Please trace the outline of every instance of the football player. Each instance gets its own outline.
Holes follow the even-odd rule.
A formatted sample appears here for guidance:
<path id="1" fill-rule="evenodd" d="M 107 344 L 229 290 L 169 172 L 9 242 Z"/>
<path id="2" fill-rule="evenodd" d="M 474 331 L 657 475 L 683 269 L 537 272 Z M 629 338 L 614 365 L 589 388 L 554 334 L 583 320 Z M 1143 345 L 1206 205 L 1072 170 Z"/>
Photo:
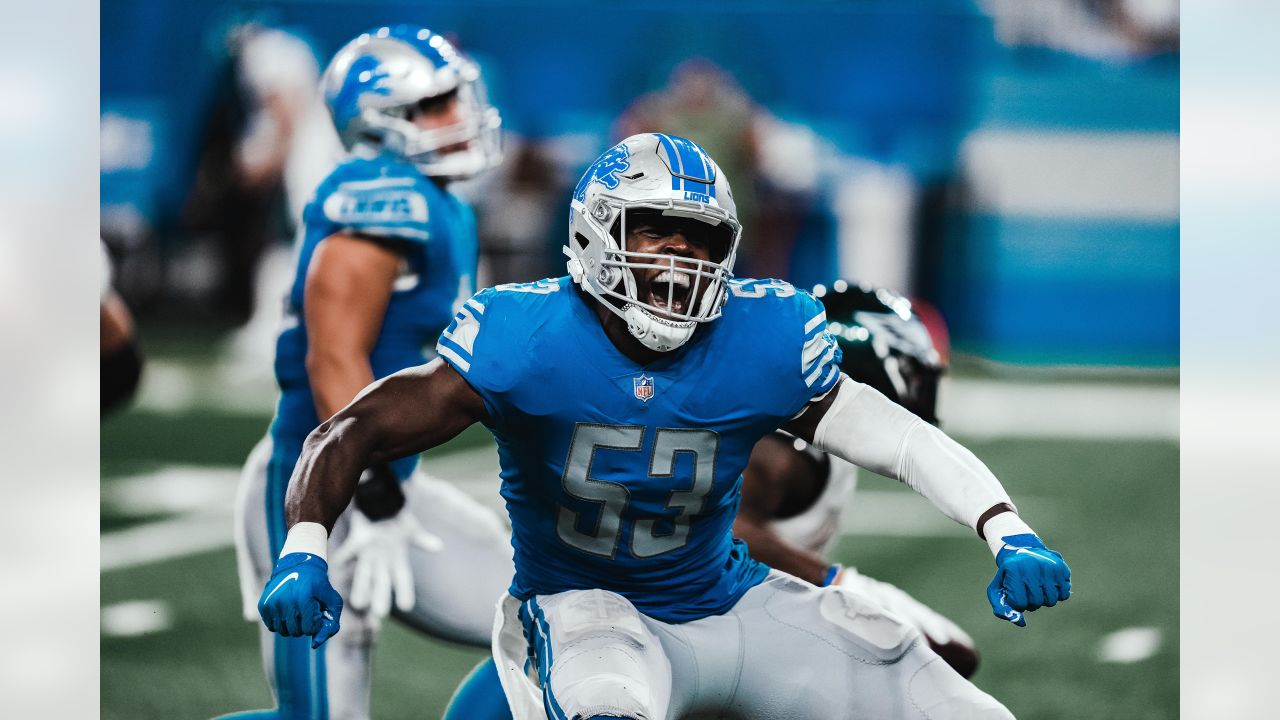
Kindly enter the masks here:
<path id="1" fill-rule="evenodd" d="M 487 102 L 478 68 L 441 36 L 419 27 L 400 25 L 363 33 L 337 52 L 321 80 L 326 102 L 349 156 L 319 185 L 303 216 L 305 230 L 297 250 L 296 272 L 276 349 L 275 370 L 281 393 L 271 431 L 247 460 L 237 499 L 237 552 L 248 614 L 286 541 L 285 492 L 307 434 L 376 379 L 427 361 L 422 349 L 435 341 L 472 290 L 478 255 L 474 218 L 468 205 L 447 190 L 448 183 L 492 167 L 499 161 L 498 114 Z M 334 580 L 350 600 L 344 635 L 325 647 L 313 648 L 309 641 L 262 632 L 263 662 L 277 708 L 234 716 L 299 720 L 368 718 L 372 649 L 381 618 L 394 608 L 397 618 L 438 637 L 483 646 L 489 642 L 493 605 L 512 575 L 511 550 L 503 521 L 455 488 L 415 471 L 416 456 L 367 463 L 351 510 L 345 506 L 332 527 L 336 551 Z"/>
<path id="2" fill-rule="evenodd" d="M 979 658 L 972 638 L 952 621 L 891 584 L 858 573 L 855 568 L 830 563 L 827 558 L 857 484 L 856 467 L 779 430 L 757 441 L 743 475 L 742 503 L 734 524 L 734 535 L 746 541 L 752 558 L 817 585 L 839 584 L 871 597 L 918 629 L 933 650 L 966 679 L 975 673 Z M 869 385 L 928 422 L 938 424 L 935 399 L 946 360 L 908 300 L 885 289 L 872 289 L 837 280 L 829 287 L 815 288 L 827 314 L 827 328 L 842 350 L 841 368 L 850 378 Z M 487 660 L 468 675 L 450 703 L 445 720 L 510 720 L 493 660 Z"/>
<path id="3" fill-rule="evenodd" d="M 704 713 L 756 718 L 1011 716 L 1003 706 L 956 673 L 904 621 L 864 594 L 839 586 L 818 587 L 753 560 L 731 530 L 741 496 L 741 475 L 755 442 L 778 427 L 847 461 L 902 480 L 987 542 L 998 568 L 986 592 L 997 617 L 1025 625 L 1024 613 L 1068 598 L 1071 576 L 1060 554 L 1048 549 L 1018 515 L 999 482 L 977 458 L 925 421 L 839 371 L 840 351 L 817 299 L 778 280 L 730 280 L 740 232 L 728 181 L 699 146 L 683 138 L 648 132 L 630 137 L 602 154 L 581 179 L 572 197 L 567 277 L 487 289 L 466 302 L 436 347 L 442 358 L 377 382 L 308 436 L 285 499 L 289 534 L 258 605 L 265 625 L 280 634 L 323 642 L 338 632 L 342 602 L 327 576 L 328 537 L 355 490 L 363 468 L 435 447 L 478 421 L 496 435 L 515 552 L 515 577 L 499 604 L 492 645 L 501 682 L 515 718 L 675 718 Z"/>

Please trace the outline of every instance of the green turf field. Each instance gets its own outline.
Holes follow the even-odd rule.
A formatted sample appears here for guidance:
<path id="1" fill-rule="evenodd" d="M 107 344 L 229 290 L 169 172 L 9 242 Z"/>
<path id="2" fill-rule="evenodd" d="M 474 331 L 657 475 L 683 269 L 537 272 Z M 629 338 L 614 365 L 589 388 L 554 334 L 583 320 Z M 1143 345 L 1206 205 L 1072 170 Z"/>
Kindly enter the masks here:
<path id="1" fill-rule="evenodd" d="M 983 594 L 993 566 L 983 542 L 965 535 L 916 537 L 854 536 L 841 539 L 836 559 L 896 584 L 953 617 L 975 637 L 984 658 L 975 680 L 1023 719 L 1158 719 L 1178 716 L 1178 449 L 1175 442 L 1046 439 L 973 442 L 968 444 L 1001 477 L 1029 521 L 1072 563 L 1074 596 L 1066 605 L 1029 615 L 1029 628 L 1019 629 L 992 618 Z M 229 536 L 225 547 L 102 573 L 100 599 L 105 609 L 127 601 L 158 600 L 166 605 L 171 623 L 163 629 L 127 637 L 104 634 L 101 645 L 101 713 L 105 720 L 199 719 L 234 710 L 269 706 L 269 693 L 260 671 L 255 628 L 240 618 L 234 559 Z M 158 520 L 154 509 L 139 515 L 106 500 L 112 485 L 125 476 L 174 464 L 228 469 L 228 478 L 267 425 L 268 417 L 252 414 L 134 411 L 109 419 L 103 426 L 103 532 L 108 533 Z M 389 623 L 377 658 L 373 713 L 380 718 L 437 718 L 456 684 L 484 652 L 417 637 Z M 1106 635 L 1128 628 L 1152 628 L 1159 633 L 1160 646 L 1145 659 L 1127 663 L 1099 662 L 1099 644 Z M 891 481 L 868 478 L 860 486 L 867 490 L 897 489 Z M 482 431 L 462 437 L 462 447 L 488 442 Z"/>

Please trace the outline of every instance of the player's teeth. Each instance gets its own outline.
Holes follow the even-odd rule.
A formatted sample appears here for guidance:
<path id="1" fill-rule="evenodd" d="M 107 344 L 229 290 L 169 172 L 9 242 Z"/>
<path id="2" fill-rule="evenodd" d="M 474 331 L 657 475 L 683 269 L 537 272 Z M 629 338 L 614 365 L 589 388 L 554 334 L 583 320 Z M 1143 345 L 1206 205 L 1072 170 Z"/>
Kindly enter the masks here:
<path id="1" fill-rule="evenodd" d="M 670 283 L 684 287 L 688 287 L 690 283 L 688 275 L 684 273 L 678 273 L 671 270 L 667 270 L 660 273 L 653 280 L 654 283 Z"/>

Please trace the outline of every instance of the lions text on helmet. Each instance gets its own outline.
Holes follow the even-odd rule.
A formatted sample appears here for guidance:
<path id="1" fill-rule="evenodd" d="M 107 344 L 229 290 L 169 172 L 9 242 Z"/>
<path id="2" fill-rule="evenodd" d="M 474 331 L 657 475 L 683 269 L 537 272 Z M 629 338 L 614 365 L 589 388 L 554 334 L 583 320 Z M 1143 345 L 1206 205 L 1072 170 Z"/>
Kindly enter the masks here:
<path id="1" fill-rule="evenodd" d="M 688 342 L 698 325 L 720 317 L 741 234 L 729 183 L 703 148 L 685 138 L 657 133 L 644 133 L 627 138 L 604 153 L 586 171 L 572 196 L 570 230 L 566 252 L 570 276 L 587 292 L 626 322 L 629 332 L 647 348 L 665 353 Z"/>
<path id="2" fill-rule="evenodd" d="M 447 179 L 464 179 L 497 165 L 501 158 L 500 117 L 496 109 L 490 106 L 478 66 L 442 36 L 417 26 L 397 25 L 363 33 L 339 50 L 325 71 L 322 82 L 325 99 L 342 142 L 349 152 L 390 152 L 412 162 L 426 176 Z"/>

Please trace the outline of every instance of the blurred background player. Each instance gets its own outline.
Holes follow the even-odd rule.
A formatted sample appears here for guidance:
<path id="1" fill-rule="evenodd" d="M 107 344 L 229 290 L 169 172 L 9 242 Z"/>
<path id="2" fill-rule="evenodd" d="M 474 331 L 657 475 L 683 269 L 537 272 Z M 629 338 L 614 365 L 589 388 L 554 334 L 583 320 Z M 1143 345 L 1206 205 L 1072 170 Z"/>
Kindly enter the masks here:
<path id="1" fill-rule="evenodd" d="M 101 256 L 100 330 L 100 412 L 103 416 L 118 409 L 132 397 L 137 389 L 141 376 L 143 359 L 136 339 L 133 318 L 121 297 L 112 287 L 111 259 L 105 243 L 100 242 Z"/>
<path id="2" fill-rule="evenodd" d="M 964 677 L 973 676 L 979 659 L 972 639 L 961 627 L 896 587 L 828 560 L 858 482 L 856 467 L 781 431 L 762 438 L 756 445 L 744 474 L 742 503 L 734 525 L 734 534 L 747 542 L 751 557 L 817 585 L 840 585 L 870 596 L 920 630 L 936 652 Z M 936 407 L 939 380 L 945 368 L 945 345 L 941 353 L 908 300 L 888 290 L 852 285 L 840 279 L 830 288 L 815 288 L 827 312 L 828 330 L 842 348 L 841 369 L 851 378 L 870 386 L 926 421 L 938 426 Z"/>
<path id="3" fill-rule="evenodd" d="M 296 34 L 254 21 L 235 25 L 226 33 L 214 96 L 209 106 L 193 183 L 182 210 L 183 227 L 199 243 L 207 245 L 213 261 L 203 270 L 212 293 L 210 302 L 217 317 L 232 326 L 248 322 L 255 308 L 255 288 L 262 258 L 277 238 L 290 236 L 314 187 L 332 170 L 340 149 L 316 92 L 321 69 L 309 44 Z"/>
<path id="4" fill-rule="evenodd" d="M 679 136 L 696 138 L 719 163 L 723 171 L 736 181 L 735 199 L 742 226 L 753 230 L 742 239 L 737 262 L 740 276 L 789 278 L 790 254 L 811 200 L 806 192 L 796 192 L 794 177 L 814 164 L 808 143 L 795 143 L 793 127 L 761 107 L 726 69 L 706 57 L 693 57 L 674 66 L 665 86 L 636 98 L 618 119 L 612 133 L 616 140 L 657 128 Z M 772 157 L 781 154 L 787 158 L 781 164 Z"/>
<path id="5" fill-rule="evenodd" d="M 956 624 L 893 585 L 862 575 L 854 568 L 831 563 L 826 557 L 840 534 L 842 518 L 853 497 L 857 481 L 857 467 L 779 431 L 758 441 L 743 474 L 742 502 L 734 526 L 734 535 L 746 541 L 752 558 L 820 586 L 834 584 L 869 596 L 919 629 L 934 650 L 966 679 L 975 673 L 979 658 L 972 638 Z M 829 330 L 843 351 L 840 367 L 850 378 L 871 386 L 919 417 L 937 426 L 936 405 L 938 385 L 946 366 L 945 332 L 939 332 L 937 345 L 907 299 L 887 290 L 858 286 L 839 280 L 830 287 L 815 288 L 826 310 Z M 470 674 L 451 701 L 445 720 L 499 720 L 512 717 L 507 709 L 492 704 L 503 696 L 494 665 L 488 660 Z"/>
<path id="6" fill-rule="evenodd" d="M 306 435 L 376 379 L 426 361 L 423 348 L 436 340 L 460 304 L 474 291 L 477 246 L 471 209 L 445 188 L 450 181 L 470 177 L 500 162 L 499 115 L 488 103 L 478 67 L 442 37 L 417 26 L 397 25 L 364 33 L 338 51 L 321 79 L 326 102 L 349 157 L 321 182 L 303 215 L 304 229 L 283 327 L 277 340 L 275 370 L 281 393 L 270 435 L 255 448 L 245 465 L 237 500 L 237 554 L 248 614 L 283 545 L 285 492 Z M 354 502 L 335 531 L 334 574 L 352 604 L 341 634 L 327 649 L 262 632 L 263 663 L 277 702 L 277 709 L 230 716 L 311 719 L 368 717 L 372 651 L 380 620 L 395 606 L 398 619 L 443 639 L 487 646 L 493 605 L 512 574 L 511 550 L 498 517 L 452 487 L 414 471 L 416 456 L 369 468 Z"/>

